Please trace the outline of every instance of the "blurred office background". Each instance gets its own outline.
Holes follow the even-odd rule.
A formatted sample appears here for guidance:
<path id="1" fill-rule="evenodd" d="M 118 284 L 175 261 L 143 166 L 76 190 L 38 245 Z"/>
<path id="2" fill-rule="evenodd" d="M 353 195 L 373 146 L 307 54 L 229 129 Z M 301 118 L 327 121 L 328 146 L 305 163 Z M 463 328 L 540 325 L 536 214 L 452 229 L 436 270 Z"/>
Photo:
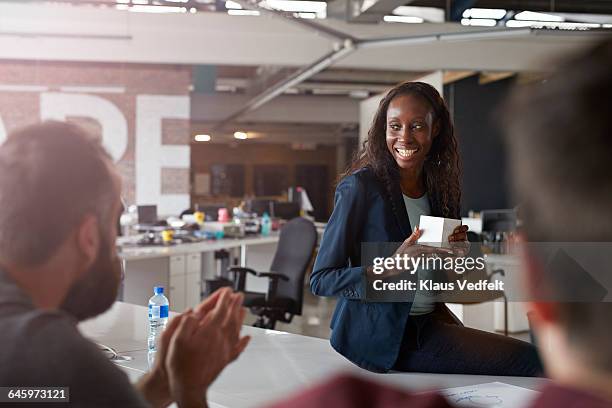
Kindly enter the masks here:
<path id="1" fill-rule="evenodd" d="M 612 28 L 612 2 L 597 0 L 350 0 L 314 1 L 288 0 L 100 0 L 44 1 L 0 1 L 0 142 L 14 128 L 42 119 L 72 120 L 100 136 L 118 166 L 124 181 L 123 195 L 128 206 L 155 205 L 155 221 L 201 210 L 209 222 L 219 222 L 218 209 L 240 207 L 261 217 L 264 211 L 277 220 L 288 220 L 301 213 L 316 222 L 320 234 L 333 208 L 333 192 L 337 178 L 365 137 L 375 109 L 385 90 L 404 80 L 424 80 L 444 94 L 455 122 L 463 164 L 463 212 L 513 208 L 506 179 L 506 167 L 496 109 L 514 86 L 544 81 L 560 54 L 585 46 Z M 240 259 L 236 248 L 180 251 L 169 257 L 137 254 L 127 259 L 126 285 L 123 300 L 145 304 L 155 279 L 170 287 L 170 302 L 190 307 L 206 293 L 205 283 L 229 265 L 241 262 L 255 269 L 268 270 L 278 244 L 269 241 L 249 249 L 249 258 Z M 305 285 L 304 311 L 289 324 L 279 323 L 277 328 L 326 338 L 333 299 L 314 299 Z M 473 324 L 489 330 L 501 329 L 494 307 L 472 306 Z M 246 289 L 263 293 L 268 289 L 266 280 L 250 276 Z M 304 209 L 302 200 L 296 200 L 298 186 L 306 192 L 312 208 Z M 527 321 L 522 315 L 510 331 L 523 332 Z M 292 201 L 301 203 L 297 213 L 281 204 Z M 505 259 L 498 261 L 510 269 Z"/>

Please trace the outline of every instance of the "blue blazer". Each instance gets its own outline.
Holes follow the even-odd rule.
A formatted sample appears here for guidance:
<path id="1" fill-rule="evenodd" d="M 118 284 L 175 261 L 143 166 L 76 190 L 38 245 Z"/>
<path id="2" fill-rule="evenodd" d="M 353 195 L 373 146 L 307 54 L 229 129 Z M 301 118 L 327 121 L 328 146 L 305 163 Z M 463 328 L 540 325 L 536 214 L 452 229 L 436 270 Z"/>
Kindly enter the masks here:
<path id="1" fill-rule="evenodd" d="M 364 301 L 363 275 L 365 270 L 361 263 L 361 242 L 402 242 L 411 234 L 411 227 L 399 184 L 394 191 L 390 201 L 382 184 L 369 168 L 364 168 L 343 179 L 336 188 L 334 209 L 325 229 L 310 280 L 311 292 L 316 295 L 337 297 L 338 301 L 331 320 L 331 345 L 335 350 L 360 367 L 377 372 L 386 372 L 392 368 L 398 355 L 412 303 L 377 303 Z M 444 307 L 453 323 L 459 321 Z M 440 215 L 439 210 L 432 207 L 432 215 Z M 395 212 L 390 202 L 394 203 Z"/>

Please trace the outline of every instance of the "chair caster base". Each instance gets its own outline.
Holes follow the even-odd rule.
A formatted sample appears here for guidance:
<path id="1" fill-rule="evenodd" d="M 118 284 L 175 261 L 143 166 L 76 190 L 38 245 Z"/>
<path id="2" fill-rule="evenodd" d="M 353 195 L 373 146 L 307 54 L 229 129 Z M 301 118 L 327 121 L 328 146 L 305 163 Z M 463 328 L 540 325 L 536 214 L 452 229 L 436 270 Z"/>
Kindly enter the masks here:
<path id="1" fill-rule="evenodd" d="M 253 327 L 255 327 L 273 330 L 275 329 L 276 320 L 275 319 L 271 319 L 265 316 L 259 316 L 253 325 Z"/>

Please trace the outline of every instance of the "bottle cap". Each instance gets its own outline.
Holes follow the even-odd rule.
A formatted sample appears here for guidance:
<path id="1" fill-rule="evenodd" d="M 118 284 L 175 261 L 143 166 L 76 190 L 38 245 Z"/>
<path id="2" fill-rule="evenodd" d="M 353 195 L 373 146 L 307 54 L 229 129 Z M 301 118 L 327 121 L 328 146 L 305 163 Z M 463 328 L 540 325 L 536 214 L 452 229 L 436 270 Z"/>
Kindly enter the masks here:
<path id="1" fill-rule="evenodd" d="M 154 294 L 163 294 L 164 290 L 164 288 L 160 286 L 156 286 L 155 288 L 154 286 Z"/>

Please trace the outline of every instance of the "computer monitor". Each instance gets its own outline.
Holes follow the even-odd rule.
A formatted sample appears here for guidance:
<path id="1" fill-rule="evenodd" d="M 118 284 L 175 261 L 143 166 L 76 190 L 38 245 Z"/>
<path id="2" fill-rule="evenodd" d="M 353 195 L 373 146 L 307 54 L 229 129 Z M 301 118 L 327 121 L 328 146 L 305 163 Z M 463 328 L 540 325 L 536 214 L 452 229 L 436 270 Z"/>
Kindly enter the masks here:
<path id="1" fill-rule="evenodd" d="M 272 216 L 278 218 L 289 220 L 300 216 L 301 205 L 296 202 L 272 202 Z"/>
<path id="2" fill-rule="evenodd" d="M 206 221 L 218 221 L 218 213 L 220 208 L 226 208 L 226 206 L 220 205 L 199 205 L 197 209 L 203 212 L 204 212 Z"/>
<path id="3" fill-rule="evenodd" d="M 158 222 L 157 212 L 157 205 L 140 205 L 137 207 L 138 219 L 138 223 L 142 225 L 152 225 Z"/>
<path id="4" fill-rule="evenodd" d="M 482 225 L 482 232 L 510 232 L 516 230 L 517 222 L 517 214 L 515 209 L 499 209 L 497 210 L 485 210 L 481 211 Z"/>
<path id="5" fill-rule="evenodd" d="M 264 212 L 271 216 L 273 215 L 273 204 L 274 200 L 256 199 L 251 200 L 247 204 L 248 212 L 252 213 L 256 213 L 258 216 L 262 216 Z"/>

